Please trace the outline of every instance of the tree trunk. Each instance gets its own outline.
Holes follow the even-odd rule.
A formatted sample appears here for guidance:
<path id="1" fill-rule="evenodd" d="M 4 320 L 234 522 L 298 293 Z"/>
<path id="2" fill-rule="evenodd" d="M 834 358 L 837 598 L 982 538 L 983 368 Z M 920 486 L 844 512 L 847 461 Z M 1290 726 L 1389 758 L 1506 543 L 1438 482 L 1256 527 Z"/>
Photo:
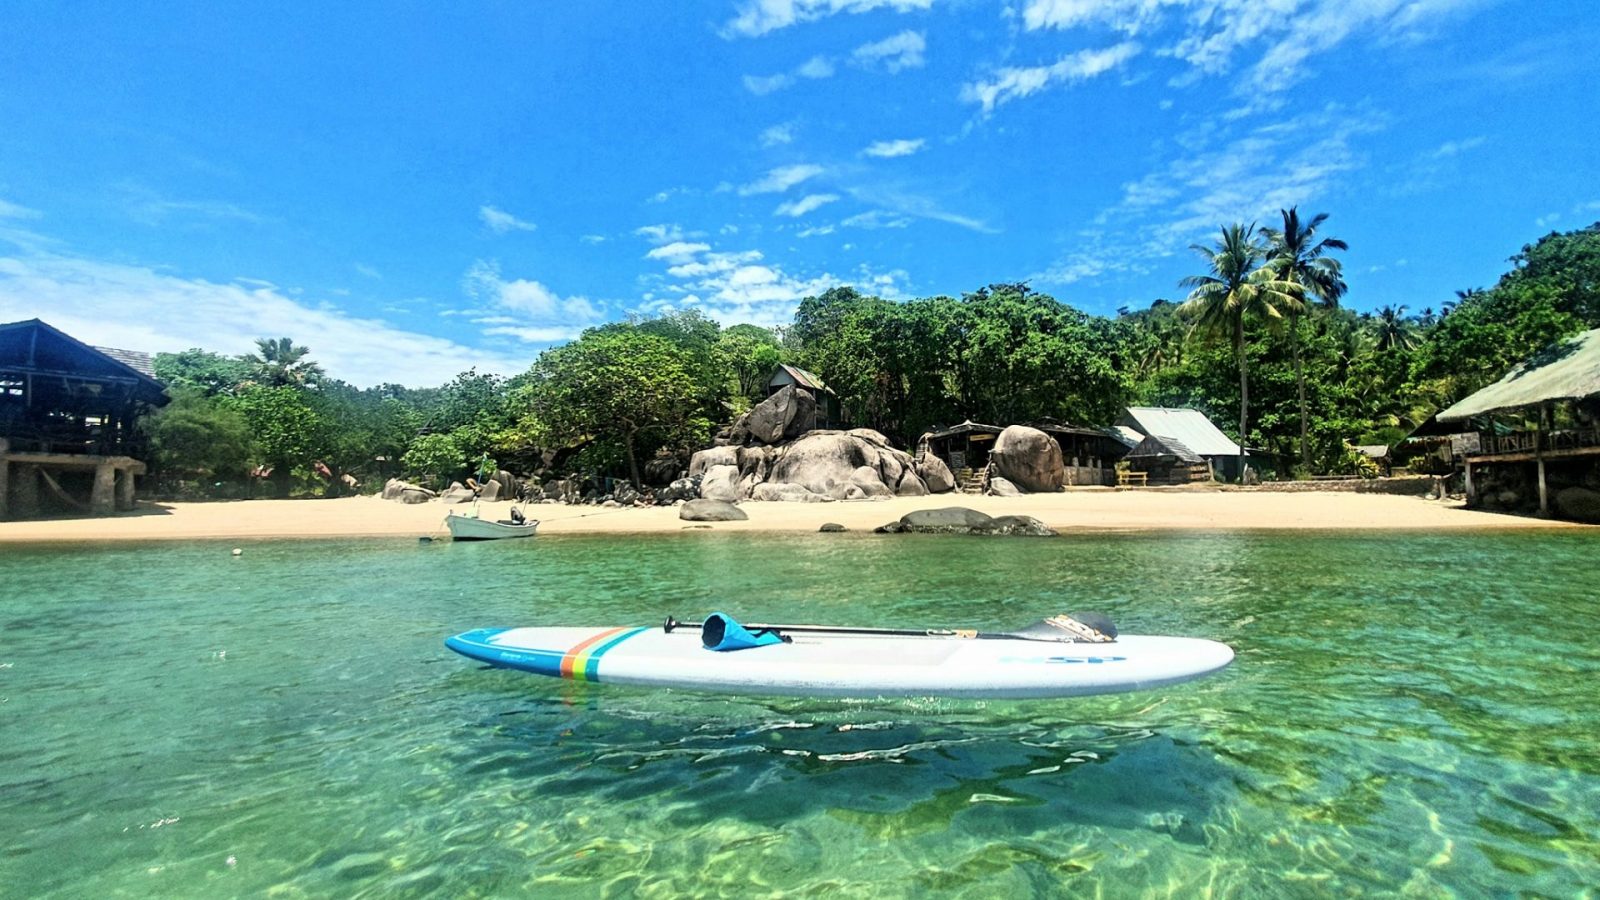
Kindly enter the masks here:
<path id="1" fill-rule="evenodd" d="M 627 431 L 625 439 L 625 450 L 630 470 L 632 484 L 635 490 L 642 491 L 643 487 L 633 445 L 633 438 L 637 429 Z"/>
<path id="2" fill-rule="evenodd" d="M 1298 316 L 1290 316 L 1290 331 L 1298 392 L 1300 423 L 1300 450 L 1303 467 L 1308 475 L 1311 467 L 1308 434 L 1308 417 L 1305 379 L 1303 369 L 1301 347 L 1298 335 Z"/>
<path id="3" fill-rule="evenodd" d="M 1241 390 L 1238 469 L 1237 476 L 1242 484 L 1244 479 L 1248 416 L 1248 388 L 1247 365 L 1244 337 L 1244 324 L 1242 314 L 1235 322 L 1234 342 L 1239 369 Z"/>

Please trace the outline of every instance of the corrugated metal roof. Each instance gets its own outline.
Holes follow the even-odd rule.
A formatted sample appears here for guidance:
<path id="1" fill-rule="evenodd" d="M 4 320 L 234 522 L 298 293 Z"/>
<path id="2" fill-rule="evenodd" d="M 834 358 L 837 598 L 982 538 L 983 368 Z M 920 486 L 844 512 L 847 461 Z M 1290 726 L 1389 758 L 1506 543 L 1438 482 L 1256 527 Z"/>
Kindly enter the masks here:
<path id="1" fill-rule="evenodd" d="M 1453 421 L 1540 404 L 1547 401 L 1577 399 L 1600 394 L 1600 329 L 1594 329 L 1556 343 L 1515 367 L 1501 379 L 1438 413 L 1436 417 L 1439 421 Z"/>
<path id="2" fill-rule="evenodd" d="M 778 371 L 785 372 L 800 387 L 816 391 L 831 391 L 817 376 L 810 372 L 788 364 L 779 364 Z M 768 379 L 770 384 L 773 379 Z"/>
<path id="3" fill-rule="evenodd" d="M 155 379 L 156 375 L 153 364 L 153 356 L 149 353 L 98 346 L 93 348 L 149 378 Z"/>
<path id="4" fill-rule="evenodd" d="M 1144 439 L 1145 435 L 1136 429 L 1125 425 L 1114 425 L 1107 429 L 1108 434 L 1117 438 L 1131 448 L 1136 446 Z"/>
<path id="5" fill-rule="evenodd" d="M 1151 435 L 1144 438 L 1124 459 L 1131 460 L 1172 456 L 1183 462 L 1193 464 L 1201 464 L 1206 462 L 1200 455 L 1180 441 L 1169 436 Z"/>
<path id="6" fill-rule="evenodd" d="M 1201 456 L 1237 456 L 1240 452 L 1239 447 L 1198 410 L 1183 408 L 1149 407 L 1128 407 L 1123 421 L 1119 425 L 1131 425 L 1144 435 L 1160 435 L 1174 439 Z"/>

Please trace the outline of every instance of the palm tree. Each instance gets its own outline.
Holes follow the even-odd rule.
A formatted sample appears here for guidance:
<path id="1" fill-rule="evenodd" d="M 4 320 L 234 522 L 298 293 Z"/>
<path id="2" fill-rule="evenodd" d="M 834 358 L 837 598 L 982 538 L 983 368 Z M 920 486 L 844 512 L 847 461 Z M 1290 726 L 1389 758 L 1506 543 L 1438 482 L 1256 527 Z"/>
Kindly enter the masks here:
<path id="1" fill-rule="evenodd" d="M 275 339 L 261 338 L 256 340 L 257 352 L 248 358 L 258 366 L 264 380 L 273 386 L 303 386 L 316 383 L 324 373 L 320 365 L 306 358 L 310 352 L 308 347 L 294 344 L 289 337 Z"/>
<path id="2" fill-rule="evenodd" d="M 1376 350 L 1381 353 L 1396 350 L 1408 351 L 1414 349 L 1417 344 L 1411 321 L 1405 316 L 1407 305 L 1385 305 L 1373 317 L 1374 336 L 1376 340 Z"/>
<path id="3" fill-rule="evenodd" d="M 1250 315 L 1260 316 L 1274 327 L 1282 320 L 1285 310 L 1295 310 L 1300 304 L 1298 285 L 1278 278 L 1273 270 L 1262 266 L 1268 250 L 1257 238 L 1256 226 L 1236 223 L 1222 228 L 1221 238 L 1214 247 L 1191 245 L 1192 249 L 1206 259 L 1210 273 L 1183 278 L 1179 284 L 1192 289 L 1181 310 L 1195 319 L 1197 330 L 1219 336 L 1230 335 L 1239 369 L 1241 394 L 1239 440 L 1239 473 L 1243 476 L 1248 420 L 1248 367 L 1245 349 L 1245 320 Z"/>
<path id="4" fill-rule="evenodd" d="M 1335 309 L 1347 288 L 1339 261 L 1327 255 L 1331 251 L 1349 249 L 1345 241 L 1335 238 L 1317 238 L 1318 230 L 1329 215 L 1321 212 L 1307 222 L 1302 222 L 1295 207 L 1280 211 L 1283 229 L 1262 228 L 1261 233 L 1267 240 L 1273 260 L 1269 264 L 1278 279 L 1296 284 L 1302 300 L 1313 300 L 1323 309 Z M 1311 464 L 1308 431 L 1306 387 L 1298 329 L 1299 316 L 1308 307 L 1303 302 L 1287 310 L 1298 393 L 1300 421 L 1300 447 L 1303 466 L 1308 470 Z"/>

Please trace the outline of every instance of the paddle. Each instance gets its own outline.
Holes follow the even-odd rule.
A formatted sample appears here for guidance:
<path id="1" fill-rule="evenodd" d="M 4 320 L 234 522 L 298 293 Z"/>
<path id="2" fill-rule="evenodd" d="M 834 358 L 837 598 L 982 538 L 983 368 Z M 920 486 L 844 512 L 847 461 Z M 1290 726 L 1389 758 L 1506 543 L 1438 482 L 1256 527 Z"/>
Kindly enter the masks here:
<path id="1" fill-rule="evenodd" d="M 1099 613 L 1083 612 L 1068 616 L 1060 615 L 1047 618 L 1014 632 L 984 632 L 968 629 L 908 629 L 792 624 L 739 623 L 750 632 L 770 631 L 780 634 L 787 632 L 800 633 L 932 637 L 989 640 L 1000 639 L 1066 643 L 1075 642 L 1100 643 L 1114 641 L 1118 631 L 1109 617 Z M 681 625 L 691 624 L 698 629 L 704 623 L 684 623 L 669 615 L 663 623 L 663 631 L 669 633 Z"/>

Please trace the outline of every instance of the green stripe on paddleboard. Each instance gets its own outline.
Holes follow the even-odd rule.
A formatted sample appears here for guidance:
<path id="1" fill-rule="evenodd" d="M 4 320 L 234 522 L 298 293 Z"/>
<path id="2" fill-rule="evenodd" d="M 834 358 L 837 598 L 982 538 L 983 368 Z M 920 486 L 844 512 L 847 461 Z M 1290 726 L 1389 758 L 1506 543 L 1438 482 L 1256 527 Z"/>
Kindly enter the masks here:
<path id="1" fill-rule="evenodd" d="M 601 657 L 610 650 L 625 641 L 651 628 L 645 627 L 640 627 L 628 631 L 600 645 L 589 652 L 582 673 L 575 673 L 575 680 L 580 680 L 594 682 L 598 681 L 598 668 Z"/>

